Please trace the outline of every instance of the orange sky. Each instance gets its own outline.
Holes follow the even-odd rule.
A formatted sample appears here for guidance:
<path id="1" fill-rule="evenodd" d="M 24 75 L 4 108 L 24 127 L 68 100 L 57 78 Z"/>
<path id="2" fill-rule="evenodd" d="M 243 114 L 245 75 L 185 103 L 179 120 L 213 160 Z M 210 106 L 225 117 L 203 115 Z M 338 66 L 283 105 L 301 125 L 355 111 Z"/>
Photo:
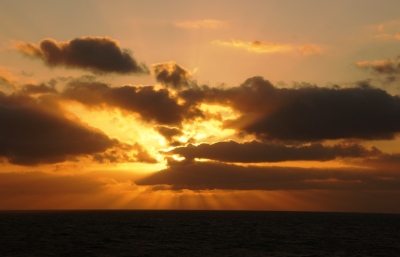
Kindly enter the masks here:
<path id="1" fill-rule="evenodd" d="M 121 1 L 117 6 L 109 1 L 71 1 L 50 6 L 44 1 L 26 2 L 0 1 L 0 209 L 226 209 L 377 212 L 400 212 L 398 201 L 400 194 L 400 153 L 398 149 L 400 126 L 400 100 L 399 95 L 400 67 L 399 51 L 400 36 L 399 1 L 389 0 L 384 4 L 373 1 L 304 1 L 294 4 L 290 1 L 202 1 L 189 3 L 182 1 Z"/>

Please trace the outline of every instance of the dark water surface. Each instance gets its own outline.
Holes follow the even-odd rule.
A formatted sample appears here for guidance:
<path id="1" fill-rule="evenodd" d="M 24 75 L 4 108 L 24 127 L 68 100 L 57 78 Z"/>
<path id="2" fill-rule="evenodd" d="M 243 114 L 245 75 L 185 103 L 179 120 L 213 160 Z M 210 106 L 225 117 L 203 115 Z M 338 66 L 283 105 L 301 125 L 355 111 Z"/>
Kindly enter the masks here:
<path id="1" fill-rule="evenodd" d="M 262 212 L 240 211 L 1 211 L 0 216 L 0 256 L 148 256 L 400 256 L 400 215 L 392 214 L 326 213 L 298 212 Z"/>

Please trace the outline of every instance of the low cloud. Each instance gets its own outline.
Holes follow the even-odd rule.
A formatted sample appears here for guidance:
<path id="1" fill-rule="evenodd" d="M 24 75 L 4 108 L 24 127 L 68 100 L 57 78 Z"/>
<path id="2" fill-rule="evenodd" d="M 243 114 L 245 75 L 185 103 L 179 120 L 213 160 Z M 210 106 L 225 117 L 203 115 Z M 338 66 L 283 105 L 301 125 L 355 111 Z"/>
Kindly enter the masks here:
<path id="1" fill-rule="evenodd" d="M 58 42 L 53 39 L 44 39 L 37 45 L 30 43 L 19 42 L 15 44 L 15 48 L 26 55 L 43 60 L 46 65 L 50 67 L 60 67 L 85 69 L 97 74 L 111 73 L 128 74 L 148 74 L 148 68 L 143 64 L 138 63 L 133 57 L 130 51 L 119 47 L 119 42 L 109 37 L 83 37 L 81 38 L 76 38 L 67 42 Z"/>
<path id="2" fill-rule="evenodd" d="M 302 146 L 287 146 L 280 144 L 270 144 L 254 141 L 241 144 L 233 141 L 227 142 L 220 142 L 212 144 L 202 144 L 195 146 L 190 144 L 186 146 L 179 147 L 163 153 L 170 155 L 170 154 L 176 154 L 180 155 L 188 160 L 192 160 L 196 158 L 201 158 L 225 162 L 240 162 L 244 163 L 267 162 L 300 161 L 324 161 L 333 160 L 337 158 L 358 158 L 371 156 L 375 156 L 381 152 L 376 149 L 369 150 L 358 144 L 338 144 L 331 146 L 325 146 L 318 143 Z"/>
<path id="3" fill-rule="evenodd" d="M 356 168 L 324 168 L 326 169 L 312 168 L 276 167 L 242 166 L 212 162 L 193 162 L 180 165 L 172 165 L 167 169 L 158 172 L 146 178 L 135 181 L 136 185 L 167 185 L 168 189 L 179 190 L 187 189 L 194 190 L 207 190 L 214 189 L 237 190 L 308 190 L 312 189 L 321 190 L 397 190 L 400 186 L 400 174 L 391 172 L 379 172 L 371 170 Z"/>

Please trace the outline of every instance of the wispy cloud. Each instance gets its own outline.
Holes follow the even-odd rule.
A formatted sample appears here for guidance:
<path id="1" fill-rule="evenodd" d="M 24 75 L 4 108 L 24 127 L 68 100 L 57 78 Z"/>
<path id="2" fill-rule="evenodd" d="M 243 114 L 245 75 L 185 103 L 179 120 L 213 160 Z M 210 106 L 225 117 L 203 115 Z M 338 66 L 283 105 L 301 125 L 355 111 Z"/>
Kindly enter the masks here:
<path id="1" fill-rule="evenodd" d="M 385 22 L 380 24 L 376 26 L 374 26 L 374 28 L 377 32 L 376 31 L 375 37 L 381 40 L 392 40 L 390 39 L 400 40 L 400 20 L 390 20 L 392 21 Z"/>
<path id="2" fill-rule="evenodd" d="M 322 48 L 314 44 L 306 44 L 308 45 L 304 45 L 297 48 L 300 52 L 306 55 L 321 54 L 322 54 Z"/>
<path id="3" fill-rule="evenodd" d="M 293 51 L 294 49 L 291 45 L 287 44 L 283 44 L 273 43 L 258 41 L 247 42 L 239 40 L 224 41 L 218 40 L 216 40 L 212 43 L 219 45 L 229 47 L 243 48 L 250 52 L 262 53 L 266 53 L 283 52 Z"/>
<path id="4" fill-rule="evenodd" d="M 183 21 L 175 22 L 174 25 L 178 27 L 184 28 L 195 29 L 205 28 L 210 29 L 216 29 L 225 27 L 228 24 L 226 23 L 228 22 L 219 20 L 211 19 L 205 19 L 203 20 L 187 21 Z"/>
<path id="5" fill-rule="evenodd" d="M 297 51 L 305 55 L 320 54 L 322 53 L 322 49 L 318 46 L 314 44 L 310 44 L 299 46 L 288 44 L 275 43 L 260 41 L 250 41 L 252 42 L 237 40 L 232 40 L 230 41 L 215 40 L 211 43 L 226 47 L 242 48 L 250 52 L 261 53 L 280 53 Z"/>

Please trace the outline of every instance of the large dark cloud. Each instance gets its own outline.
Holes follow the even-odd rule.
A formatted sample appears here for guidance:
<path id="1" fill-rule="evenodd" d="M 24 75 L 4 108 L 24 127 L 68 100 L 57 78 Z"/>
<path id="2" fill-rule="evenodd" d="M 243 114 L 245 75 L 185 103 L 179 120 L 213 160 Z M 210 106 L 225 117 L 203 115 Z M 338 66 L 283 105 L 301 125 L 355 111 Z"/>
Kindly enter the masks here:
<path id="1" fill-rule="evenodd" d="M 169 62 L 167 63 L 161 63 L 153 65 L 153 71 L 155 75 L 156 80 L 162 84 L 166 86 L 171 87 L 177 89 L 179 89 L 190 86 L 190 81 L 189 79 L 191 76 L 190 72 L 184 68 L 178 65 L 174 62 Z"/>
<path id="2" fill-rule="evenodd" d="M 139 87 L 126 85 L 121 87 L 111 87 L 106 84 L 98 82 L 88 82 L 76 81 L 70 83 L 62 94 L 64 97 L 78 101 L 88 106 L 99 106 L 107 105 L 113 107 L 117 107 L 127 111 L 140 114 L 142 119 L 149 122 L 153 121 L 158 124 L 175 125 L 180 125 L 183 120 L 188 119 L 194 119 L 198 117 L 203 117 L 202 112 L 193 105 L 182 105 L 178 103 L 178 99 L 172 96 L 167 89 L 157 89 L 152 86 L 147 86 Z"/>
<path id="3" fill-rule="evenodd" d="M 67 42 L 58 42 L 52 39 L 43 39 L 38 46 L 30 43 L 18 43 L 16 46 L 17 49 L 25 54 L 33 57 L 42 59 L 47 66 L 54 67 L 61 66 L 69 68 L 79 68 L 86 69 L 98 74 L 110 72 L 124 74 L 140 74 L 149 73 L 147 67 L 143 64 L 139 64 L 133 57 L 129 50 L 121 49 L 118 42 L 108 37 L 83 37 L 81 38 L 76 38 Z"/>
<path id="4" fill-rule="evenodd" d="M 165 189 L 181 190 L 186 189 L 196 190 L 217 189 L 240 190 L 304 190 L 308 189 L 329 190 L 398 190 L 400 187 L 400 174 L 391 172 L 377 171 L 369 169 L 355 168 L 306 168 L 284 167 L 272 167 L 246 166 L 231 165 L 213 162 L 191 162 L 193 163 L 178 165 L 171 165 L 169 168 L 156 173 L 146 178 L 135 181 L 136 185 L 165 185 Z"/>
<path id="5" fill-rule="evenodd" d="M 16 94 L 6 95 L 0 91 L 0 157 L 6 158 L 11 163 L 25 165 L 35 165 L 45 163 L 52 163 L 61 162 L 80 155 L 87 155 L 102 152 L 109 148 L 116 147 L 120 144 L 117 140 L 111 139 L 101 131 L 90 128 L 78 122 L 65 118 L 62 111 L 55 102 L 45 97 L 35 99 L 25 94 Z"/>
<path id="6" fill-rule="evenodd" d="M 302 146 L 287 146 L 280 144 L 267 144 L 254 141 L 240 144 L 233 141 L 227 142 L 220 142 L 212 144 L 202 144 L 195 146 L 190 144 L 184 147 L 178 147 L 164 153 L 169 154 L 178 154 L 184 157 L 188 160 L 192 160 L 195 158 L 202 158 L 226 162 L 241 162 L 245 163 L 258 162 L 277 162 L 302 160 L 309 161 L 323 161 L 332 160 L 338 158 L 352 158 L 374 156 L 381 153 L 376 149 L 369 150 L 357 144 L 346 145 L 344 144 L 339 144 L 332 146 L 325 146 L 318 143 Z"/>
<path id="7" fill-rule="evenodd" d="M 319 140 L 349 138 L 372 139 L 393 139 L 396 133 L 400 132 L 400 96 L 392 96 L 383 90 L 367 86 L 348 88 L 331 88 L 310 86 L 295 88 L 277 88 L 261 77 L 254 77 L 247 80 L 240 86 L 226 89 L 218 88 L 211 88 L 207 86 L 195 87 L 180 92 L 180 96 L 188 102 L 194 105 L 204 102 L 229 106 L 242 114 L 239 118 L 225 121 L 224 128 L 233 128 L 242 133 L 253 134 L 263 140 L 315 141 Z"/>

